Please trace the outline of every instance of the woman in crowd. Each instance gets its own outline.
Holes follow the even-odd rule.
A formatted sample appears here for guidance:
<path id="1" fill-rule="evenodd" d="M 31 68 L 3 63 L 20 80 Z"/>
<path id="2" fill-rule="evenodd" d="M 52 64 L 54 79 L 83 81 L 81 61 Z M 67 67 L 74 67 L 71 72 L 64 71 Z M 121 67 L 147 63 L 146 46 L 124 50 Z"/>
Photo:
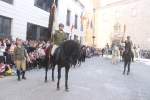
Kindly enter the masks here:
<path id="1" fill-rule="evenodd" d="M 14 59 L 13 61 L 14 55 L 13 54 L 13 50 L 9 49 L 7 54 L 6 57 L 6 64 L 8 64 L 12 69 L 12 67 L 14 64 Z"/>
<path id="2" fill-rule="evenodd" d="M 5 61 L 4 55 L 5 51 L 6 48 L 2 45 L 2 41 L 0 41 L 0 59 L 1 61 Z"/>
<path id="3" fill-rule="evenodd" d="M 12 42 L 10 49 L 10 51 L 11 49 L 13 53 L 15 46 L 16 48 L 16 43 L 13 39 Z"/>
<path id="4" fill-rule="evenodd" d="M 38 51 L 39 55 L 39 68 L 40 70 L 43 66 L 43 63 L 42 63 L 44 59 L 45 53 L 43 47 L 42 49 L 42 44 L 40 44 L 39 47 Z"/>

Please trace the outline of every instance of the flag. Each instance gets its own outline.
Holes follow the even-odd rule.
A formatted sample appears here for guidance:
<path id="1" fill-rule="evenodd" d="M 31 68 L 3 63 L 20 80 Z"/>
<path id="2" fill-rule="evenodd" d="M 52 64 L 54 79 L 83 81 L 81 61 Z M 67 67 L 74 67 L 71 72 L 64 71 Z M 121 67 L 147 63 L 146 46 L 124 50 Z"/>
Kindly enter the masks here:
<path id="1" fill-rule="evenodd" d="M 81 24 L 85 23 L 84 22 L 84 17 L 82 17 L 80 23 Z"/>
<path id="2" fill-rule="evenodd" d="M 49 21 L 48 29 L 47 38 L 50 39 L 52 38 L 52 34 L 54 34 L 57 24 L 57 9 L 55 5 L 55 4 L 54 2 L 50 10 Z"/>
<path id="3" fill-rule="evenodd" d="M 126 24 L 124 24 L 124 34 L 126 30 Z"/>
<path id="4" fill-rule="evenodd" d="M 88 14 L 87 11 L 83 17 L 84 21 L 85 20 L 88 18 Z"/>
<path id="5" fill-rule="evenodd" d="M 80 24 L 83 24 L 84 21 L 83 12 L 82 10 L 80 17 Z"/>
<path id="6" fill-rule="evenodd" d="M 71 34 L 74 27 L 74 25 L 72 23 L 71 32 Z"/>
<path id="7" fill-rule="evenodd" d="M 90 24 L 89 19 L 88 20 L 86 24 L 86 28 L 88 29 Z"/>
<path id="8" fill-rule="evenodd" d="M 83 9 L 80 16 L 81 19 L 83 16 Z"/>
<path id="9" fill-rule="evenodd" d="M 92 19 L 90 23 L 90 28 L 93 29 L 93 24 Z"/>

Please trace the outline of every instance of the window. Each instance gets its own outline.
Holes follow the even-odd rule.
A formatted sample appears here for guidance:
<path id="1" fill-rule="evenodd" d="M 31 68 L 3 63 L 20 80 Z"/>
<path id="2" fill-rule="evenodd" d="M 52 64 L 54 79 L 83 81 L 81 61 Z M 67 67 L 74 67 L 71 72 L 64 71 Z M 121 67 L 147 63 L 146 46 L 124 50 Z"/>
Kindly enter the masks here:
<path id="1" fill-rule="evenodd" d="M 80 37 L 80 44 L 84 43 L 83 42 L 83 37 Z"/>
<path id="2" fill-rule="evenodd" d="M 0 17 L 0 33 L 2 33 L 2 17 Z"/>
<path id="3" fill-rule="evenodd" d="M 78 16 L 76 14 L 75 16 L 75 29 L 77 29 L 77 20 Z"/>
<path id="4" fill-rule="evenodd" d="M 46 0 L 34 0 L 34 5 L 44 10 L 47 10 L 48 12 L 48 9 L 47 6 L 48 8 Z M 49 7 L 49 9 L 50 9 L 50 8 Z"/>
<path id="5" fill-rule="evenodd" d="M 50 8 L 52 7 L 53 1 L 54 0 L 34 0 L 34 6 L 35 6 L 49 12 Z M 58 4 L 58 0 L 55 0 L 56 8 Z"/>
<path id="6" fill-rule="evenodd" d="M 69 33 L 66 33 L 67 37 L 68 40 L 69 38 Z"/>
<path id="7" fill-rule="evenodd" d="M 83 24 L 81 24 L 80 29 L 80 31 L 83 31 Z"/>
<path id="8" fill-rule="evenodd" d="M 11 19 L 0 16 L 0 34 L 10 35 L 11 23 Z"/>
<path id="9" fill-rule="evenodd" d="M 66 25 L 69 26 L 70 26 L 70 12 L 71 11 L 67 10 L 67 14 Z"/>
<path id="10" fill-rule="evenodd" d="M 137 9 L 136 8 L 132 8 L 131 15 L 133 17 L 135 17 L 137 13 Z"/>
<path id="11" fill-rule="evenodd" d="M 78 36 L 76 35 L 74 35 L 74 40 L 76 40 Z"/>
<path id="12" fill-rule="evenodd" d="M 1 0 L 10 4 L 13 4 L 13 0 Z"/>

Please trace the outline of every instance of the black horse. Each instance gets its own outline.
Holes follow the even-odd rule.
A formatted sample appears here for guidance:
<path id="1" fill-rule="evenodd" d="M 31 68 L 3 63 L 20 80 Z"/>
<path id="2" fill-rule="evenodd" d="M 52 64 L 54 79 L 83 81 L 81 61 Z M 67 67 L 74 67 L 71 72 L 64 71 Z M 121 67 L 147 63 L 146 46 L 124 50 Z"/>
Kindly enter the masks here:
<path id="1" fill-rule="evenodd" d="M 130 64 L 132 56 L 131 46 L 130 43 L 125 43 L 125 51 L 123 52 L 124 64 L 124 69 L 123 74 L 125 74 L 126 67 L 128 64 L 128 68 L 127 75 L 128 75 L 130 71 Z"/>
<path id="2" fill-rule="evenodd" d="M 71 63 L 75 65 L 77 61 L 77 59 L 79 55 L 79 48 L 78 43 L 73 40 L 69 40 L 65 42 L 56 50 L 56 52 L 53 57 L 51 55 L 51 63 L 53 67 L 52 68 L 52 81 L 54 81 L 54 73 L 56 63 L 58 66 L 58 79 L 57 86 L 57 90 L 60 90 L 60 86 L 59 86 L 61 75 L 61 68 L 64 67 L 65 67 L 65 83 L 66 91 L 68 91 L 68 74 L 70 67 L 70 65 Z M 45 82 L 47 82 L 47 75 L 48 67 L 47 65 L 46 70 Z"/>

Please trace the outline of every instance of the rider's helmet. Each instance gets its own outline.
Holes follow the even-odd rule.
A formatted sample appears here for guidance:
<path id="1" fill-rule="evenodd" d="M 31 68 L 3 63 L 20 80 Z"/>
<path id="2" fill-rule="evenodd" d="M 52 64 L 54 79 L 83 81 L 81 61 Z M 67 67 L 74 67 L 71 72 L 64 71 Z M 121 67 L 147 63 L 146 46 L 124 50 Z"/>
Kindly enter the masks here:
<path id="1" fill-rule="evenodd" d="M 60 23 L 59 26 L 60 28 L 60 26 L 63 27 L 64 27 L 64 24 Z"/>
<path id="2" fill-rule="evenodd" d="M 130 36 L 127 36 L 127 38 L 130 38 Z"/>

